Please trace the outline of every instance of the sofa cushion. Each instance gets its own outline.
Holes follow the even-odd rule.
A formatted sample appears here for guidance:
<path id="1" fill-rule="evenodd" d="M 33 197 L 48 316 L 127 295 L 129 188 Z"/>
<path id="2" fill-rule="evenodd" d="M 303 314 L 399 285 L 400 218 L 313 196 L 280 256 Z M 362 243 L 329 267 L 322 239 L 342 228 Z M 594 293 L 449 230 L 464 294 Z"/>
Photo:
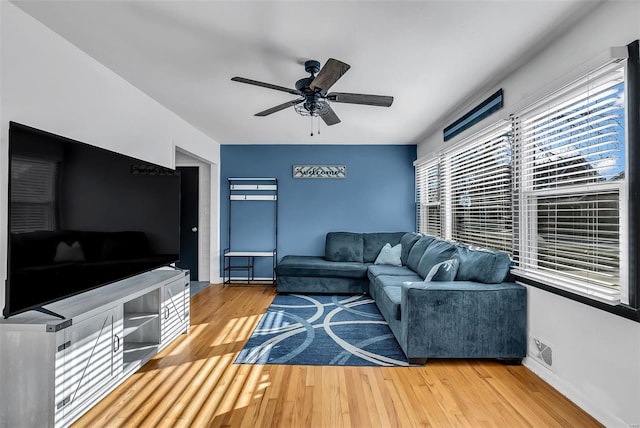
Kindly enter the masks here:
<path id="1" fill-rule="evenodd" d="M 401 258 L 402 265 L 406 265 L 409 254 L 415 243 L 420 239 L 421 235 L 415 232 L 410 232 L 403 235 L 400 241 L 402 245 Z"/>
<path id="2" fill-rule="evenodd" d="M 369 290 L 369 281 L 365 278 L 345 278 L 329 277 L 307 276 L 279 276 L 277 279 L 277 293 L 321 294 L 363 294 Z"/>
<path id="3" fill-rule="evenodd" d="M 510 256 L 505 252 L 473 247 L 459 245 L 456 251 L 456 256 L 460 261 L 458 271 L 456 275 L 456 281 L 475 281 L 487 284 L 495 284 L 503 282 L 509 273 L 511 264 Z"/>
<path id="4" fill-rule="evenodd" d="M 418 265 L 427 247 L 434 241 L 435 237 L 431 236 L 422 236 L 413 246 L 413 247 L 409 253 L 406 265 L 412 270 L 416 273 L 418 270 Z"/>
<path id="5" fill-rule="evenodd" d="M 434 281 L 454 281 L 458 270 L 459 264 L 459 259 L 455 257 L 450 259 L 439 263 L 432 267 L 432 268 L 426 276 L 424 282 Z"/>
<path id="6" fill-rule="evenodd" d="M 418 282 L 422 283 L 424 280 L 414 273 L 415 274 L 403 276 L 395 275 L 381 275 L 375 278 L 374 284 L 379 288 L 382 288 L 390 286 L 400 286 L 406 282 Z"/>
<path id="7" fill-rule="evenodd" d="M 289 255 L 284 257 L 278 264 L 276 268 L 276 272 L 278 276 L 324 277 L 351 278 L 366 278 L 367 268 L 366 264 L 355 262 L 330 262 L 321 257 L 313 256 L 297 256 Z"/>
<path id="8" fill-rule="evenodd" d="M 325 259 L 329 261 L 338 262 L 363 262 L 363 236 L 361 233 L 341 232 L 330 232 L 326 234 L 325 247 Z"/>
<path id="9" fill-rule="evenodd" d="M 405 266 L 379 265 L 370 265 L 368 268 L 368 277 L 372 280 L 380 275 L 403 276 L 413 276 L 416 274 Z"/>
<path id="10" fill-rule="evenodd" d="M 380 310 L 386 318 L 401 320 L 401 286 L 388 286 L 383 288 L 376 299 L 376 303 Z"/>
<path id="11" fill-rule="evenodd" d="M 392 287 L 400 287 L 405 283 L 422 282 L 422 279 L 416 274 L 409 270 L 412 274 L 408 275 L 380 275 L 369 282 L 369 293 L 377 302 L 380 296 L 382 295 L 384 288 L 391 286 Z"/>
<path id="12" fill-rule="evenodd" d="M 426 249 L 418 265 L 417 272 L 422 278 L 425 278 L 432 268 L 439 263 L 450 259 L 456 250 L 456 245 L 450 242 L 434 239 Z"/>
<path id="13" fill-rule="evenodd" d="M 363 261 L 367 263 L 374 262 L 385 244 L 389 243 L 392 247 L 398 244 L 405 232 L 383 232 L 379 233 L 366 233 L 362 234 L 363 240 Z"/>
<path id="14" fill-rule="evenodd" d="M 385 265 L 402 266 L 400 255 L 401 255 L 401 244 L 398 244 L 392 247 L 391 244 L 388 243 L 383 246 L 374 263 L 376 265 Z"/>

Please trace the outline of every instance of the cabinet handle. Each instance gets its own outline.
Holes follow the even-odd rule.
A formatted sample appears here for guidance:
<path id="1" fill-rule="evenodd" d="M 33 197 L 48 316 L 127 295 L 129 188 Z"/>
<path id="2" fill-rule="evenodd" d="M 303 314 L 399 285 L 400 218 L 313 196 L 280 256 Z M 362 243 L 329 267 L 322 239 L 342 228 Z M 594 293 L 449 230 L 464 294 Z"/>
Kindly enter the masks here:
<path id="1" fill-rule="evenodd" d="M 114 353 L 119 351 L 120 345 L 120 340 L 119 336 L 116 335 L 114 336 L 115 340 Z"/>

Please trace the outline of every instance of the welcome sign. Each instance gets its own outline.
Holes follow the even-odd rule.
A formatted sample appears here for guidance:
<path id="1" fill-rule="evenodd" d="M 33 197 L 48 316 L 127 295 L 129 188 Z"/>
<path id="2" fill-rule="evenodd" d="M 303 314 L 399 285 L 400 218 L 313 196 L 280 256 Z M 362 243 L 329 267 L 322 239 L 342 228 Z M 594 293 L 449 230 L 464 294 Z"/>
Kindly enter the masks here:
<path id="1" fill-rule="evenodd" d="M 346 178 L 346 172 L 347 170 L 346 165 L 293 165 L 293 178 L 317 178 L 338 179 L 342 179 Z"/>

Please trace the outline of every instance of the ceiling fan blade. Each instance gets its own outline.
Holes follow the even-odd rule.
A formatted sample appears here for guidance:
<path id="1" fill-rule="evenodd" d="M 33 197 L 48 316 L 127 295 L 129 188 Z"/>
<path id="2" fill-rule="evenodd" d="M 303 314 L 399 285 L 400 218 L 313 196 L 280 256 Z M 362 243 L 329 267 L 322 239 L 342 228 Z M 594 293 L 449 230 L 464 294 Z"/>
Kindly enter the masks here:
<path id="1" fill-rule="evenodd" d="M 327 98 L 331 101 L 342 103 L 348 103 L 366 105 L 385 107 L 391 106 L 393 102 L 393 96 L 386 96 L 365 94 L 345 93 L 334 92 L 327 95 Z"/>
<path id="2" fill-rule="evenodd" d="M 350 69 L 350 65 L 335 59 L 330 58 L 324 65 L 318 74 L 310 84 L 310 88 L 315 91 L 321 91 L 324 93 L 343 75 Z"/>
<path id="3" fill-rule="evenodd" d="M 259 86 L 267 88 L 281 91 L 296 95 L 300 95 L 302 93 L 296 89 L 292 89 L 277 85 L 267 83 L 254 80 L 236 76 L 231 79 L 233 81 Z"/>
<path id="4" fill-rule="evenodd" d="M 294 100 L 290 101 L 260 112 L 255 114 L 255 116 L 259 116 L 261 117 L 266 116 L 271 114 L 285 109 L 291 106 L 304 102 L 304 99 L 296 99 L 298 100 Z"/>
<path id="5" fill-rule="evenodd" d="M 341 122 L 341 121 L 331 107 L 329 106 L 327 111 L 322 115 L 320 116 L 323 120 L 327 126 L 335 125 L 336 124 Z"/>

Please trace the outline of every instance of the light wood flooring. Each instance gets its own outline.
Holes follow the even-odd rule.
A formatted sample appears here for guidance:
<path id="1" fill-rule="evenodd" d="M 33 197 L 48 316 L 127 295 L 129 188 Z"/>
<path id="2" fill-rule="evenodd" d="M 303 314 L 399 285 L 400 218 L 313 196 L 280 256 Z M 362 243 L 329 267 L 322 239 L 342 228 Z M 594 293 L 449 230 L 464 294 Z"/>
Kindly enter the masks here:
<path id="1" fill-rule="evenodd" d="M 401 368 L 262 365 L 234 365 L 233 361 L 275 295 L 273 287 L 225 287 L 213 284 L 192 298 L 190 333 L 181 337 L 115 390 L 75 423 L 73 427 L 147 427 L 168 426 L 191 427 L 416 427 L 600 427 L 595 420 L 523 366 L 507 366 L 491 361 L 432 360 L 423 367 Z"/>

